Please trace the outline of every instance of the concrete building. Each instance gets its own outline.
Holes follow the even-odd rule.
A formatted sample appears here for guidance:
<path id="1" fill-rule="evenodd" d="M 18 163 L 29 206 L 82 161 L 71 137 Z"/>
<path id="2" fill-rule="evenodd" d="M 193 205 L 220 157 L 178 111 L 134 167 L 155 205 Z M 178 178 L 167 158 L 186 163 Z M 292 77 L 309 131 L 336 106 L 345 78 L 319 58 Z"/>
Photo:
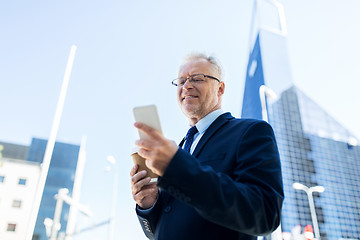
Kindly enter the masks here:
<path id="1" fill-rule="evenodd" d="M 30 217 L 33 202 L 38 181 L 40 174 L 40 163 L 26 161 L 26 156 L 28 147 L 20 145 L 5 143 L 0 143 L 1 154 L 0 157 L 0 239 L 13 240 L 25 239 L 27 229 L 27 225 Z"/>
<path id="2" fill-rule="evenodd" d="M 0 235 L 0 239 L 4 239 L 8 240 L 15 239 L 25 239 L 26 233 L 37 186 L 40 175 L 41 165 L 45 152 L 47 141 L 42 139 L 33 138 L 31 144 L 28 146 L 0 142 Z M 80 149 L 80 146 L 66 143 L 56 142 L 53 152 L 51 162 L 42 197 L 33 236 L 33 240 L 47 240 L 44 222 L 45 218 L 53 219 L 55 210 L 56 200 L 54 197 L 62 187 L 69 189 L 69 196 L 72 196 Z M 66 231 L 70 213 L 70 205 L 64 204 L 62 210 L 60 221 L 61 227 L 59 232 L 65 232 Z M 74 224 L 74 221 L 70 221 Z"/>

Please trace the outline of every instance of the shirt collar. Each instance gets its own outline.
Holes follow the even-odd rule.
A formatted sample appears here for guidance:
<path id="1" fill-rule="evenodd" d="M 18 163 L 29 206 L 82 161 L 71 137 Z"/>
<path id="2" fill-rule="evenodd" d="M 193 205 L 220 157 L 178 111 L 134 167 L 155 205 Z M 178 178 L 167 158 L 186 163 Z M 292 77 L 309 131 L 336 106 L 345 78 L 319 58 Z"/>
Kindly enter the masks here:
<path id="1" fill-rule="evenodd" d="M 221 109 L 218 109 L 213 111 L 198 121 L 195 125 L 198 130 L 198 131 L 200 135 L 204 133 L 207 129 L 218 117 L 224 113 L 225 112 Z"/>

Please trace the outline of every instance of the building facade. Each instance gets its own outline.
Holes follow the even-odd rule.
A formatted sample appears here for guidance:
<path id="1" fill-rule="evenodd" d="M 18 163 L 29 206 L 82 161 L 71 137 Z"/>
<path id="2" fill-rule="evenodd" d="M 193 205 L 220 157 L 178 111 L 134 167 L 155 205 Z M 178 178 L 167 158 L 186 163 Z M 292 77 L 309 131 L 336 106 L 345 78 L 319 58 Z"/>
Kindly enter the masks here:
<path id="1" fill-rule="evenodd" d="M 80 147 L 80 146 L 71 144 L 56 142 L 54 148 L 51 162 L 38 214 L 33 237 L 34 240 L 47 240 L 44 222 L 45 218 L 53 219 L 55 210 L 56 201 L 55 196 L 60 188 L 67 188 L 71 197 L 73 188 Z M 0 188 L 2 185 L 7 187 L 6 192 L 0 190 L 0 198 L 2 199 L 11 188 L 15 192 L 15 188 L 12 180 L 12 185 L 3 184 L 9 182 L 7 179 L 17 179 L 19 174 L 23 172 L 28 174 L 32 173 L 32 176 L 26 175 L 22 178 L 26 179 L 26 183 L 31 187 L 31 198 L 26 198 L 26 202 L 30 202 L 26 206 L 31 209 L 37 185 L 37 181 L 40 174 L 40 165 L 44 157 L 47 141 L 42 139 L 33 138 L 30 146 L 22 146 L 18 145 L 17 150 L 10 144 L 4 143 L 0 143 L 3 146 L 2 155 L 3 162 L 0 168 L 0 180 L 4 177 L 3 183 L 0 182 Z M 70 206 L 64 203 L 60 221 L 61 227 L 60 231 L 65 232 L 68 219 Z M 12 220 L 11 224 L 16 224 L 16 228 L 10 233 L 14 235 L 23 230 L 19 222 Z M 8 152 L 12 152 L 13 155 L 17 155 L 18 159 L 11 159 L 7 158 Z M 9 210 L 9 203 L 3 205 L 1 200 L 0 206 Z M 1 236 L 1 229 L 4 229 L 4 223 L 0 222 L 3 226 L 0 225 L 0 239 L 4 239 Z M 39 169 L 35 171 L 33 169 L 29 170 L 30 167 L 35 168 Z M 22 171 L 17 169 L 29 169 Z M 12 238 L 15 239 L 25 239 L 23 238 Z"/>
<path id="2" fill-rule="evenodd" d="M 0 214 L 0 239 L 13 240 L 25 239 L 26 233 L 36 189 L 40 174 L 40 164 L 38 163 L 26 161 L 26 155 L 28 150 L 28 146 L 19 145 L 7 143 L 0 143 Z"/>
<path id="3" fill-rule="evenodd" d="M 36 223 L 34 233 L 34 239 L 44 240 L 47 239 L 44 224 L 45 218 L 53 218 L 56 203 L 55 196 L 60 188 L 67 188 L 71 194 L 72 192 L 80 146 L 76 145 L 56 142 L 53 153 L 48 175 L 45 186 Z M 47 141 L 45 140 L 34 138 L 30 146 L 27 158 L 28 161 L 33 162 L 42 162 L 46 147 Z M 61 226 L 61 231 L 65 231 L 67 224 L 70 206 L 64 203 L 60 222 Z"/>
<path id="4" fill-rule="evenodd" d="M 308 187 L 322 186 L 326 189 L 323 193 L 314 192 L 313 195 L 318 225 L 321 238 L 334 240 L 343 239 L 360 239 L 360 189 L 358 185 L 360 181 L 360 147 L 355 136 L 341 125 L 292 83 L 286 48 L 286 36 L 260 30 L 250 55 L 245 86 L 242 113 L 242 118 L 254 118 L 266 120 L 273 126 L 277 140 L 281 159 L 285 197 L 282 213 L 281 227 L 283 232 L 289 232 L 300 224 L 303 229 L 306 225 L 313 225 L 308 198 L 305 191 L 293 189 L 293 183 L 298 182 Z M 262 91 L 260 89 L 263 85 L 265 86 Z"/>

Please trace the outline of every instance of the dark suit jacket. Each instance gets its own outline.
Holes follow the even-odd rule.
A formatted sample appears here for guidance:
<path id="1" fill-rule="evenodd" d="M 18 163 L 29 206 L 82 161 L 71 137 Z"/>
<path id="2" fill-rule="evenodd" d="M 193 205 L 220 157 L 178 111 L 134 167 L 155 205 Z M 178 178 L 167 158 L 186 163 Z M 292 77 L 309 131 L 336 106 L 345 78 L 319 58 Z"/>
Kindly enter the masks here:
<path id="1" fill-rule="evenodd" d="M 236 119 L 229 113 L 224 113 L 212 123 L 201 138 L 192 155 L 180 148 L 170 163 L 163 176 L 159 178 L 158 185 L 160 189 L 159 197 L 152 210 L 147 213 L 140 212 L 138 205 L 136 209 L 138 217 L 146 236 L 151 239 L 168 240 L 211 240 L 256 239 L 255 235 L 266 235 L 276 229 L 280 222 L 281 207 L 284 198 L 279 155 L 273 131 L 267 122 L 250 119 Z"/>

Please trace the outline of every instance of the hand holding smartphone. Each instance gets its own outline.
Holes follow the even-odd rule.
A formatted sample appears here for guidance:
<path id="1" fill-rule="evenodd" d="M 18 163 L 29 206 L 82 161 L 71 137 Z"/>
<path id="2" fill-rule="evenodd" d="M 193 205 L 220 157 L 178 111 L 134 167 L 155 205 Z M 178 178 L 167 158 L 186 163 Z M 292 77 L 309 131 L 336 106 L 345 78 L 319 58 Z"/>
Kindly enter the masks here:
<path id="1" fill-rule="evenodd" d="M 155 129 L 161 133 L 162 133 L 160 121 L 158 114 L 157 109 L 155 105 L 150 105 L 146 106 L 134 107 L 133 112 L 135 119 L 135 121 L 138 122 L 143 123 Z M 147 172 L 147 177 L 151 177 L 152 178 L 150 183 L 157 182 L 157 178 L 158 176 L 145 166 L 145 159 L 140 156 L 136 151 L 131 155 L 135 164 L 139 165 L 139 167 L 138 172 L 144 170 L 148 171 Z M 139 132 L 140 139 L 148 139 L 147 135 L 140 131 Z"/>

